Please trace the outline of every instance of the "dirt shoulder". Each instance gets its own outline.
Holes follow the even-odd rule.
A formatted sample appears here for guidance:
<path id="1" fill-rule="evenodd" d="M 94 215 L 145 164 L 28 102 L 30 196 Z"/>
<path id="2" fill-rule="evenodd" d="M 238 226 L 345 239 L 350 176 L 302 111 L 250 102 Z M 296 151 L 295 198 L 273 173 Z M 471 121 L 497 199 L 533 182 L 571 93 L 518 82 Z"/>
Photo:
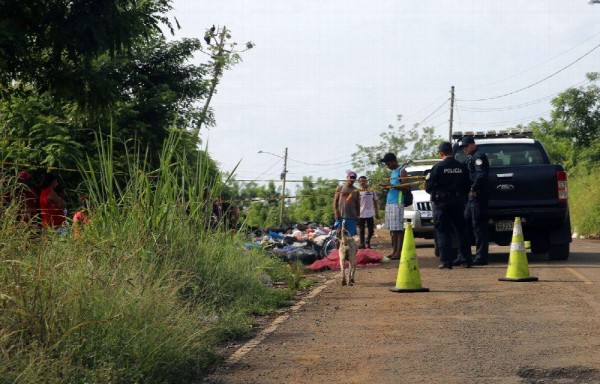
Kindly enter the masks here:
<path id="1" fill-rule="evenodd" d="M 321 273 L 318 294 L 305 300 L 304 304 L 291 311 L 256 345 L 232 364 L 223 366 L 205 382 L 212 383 L 326 383 L 342 380 L 351 383 L 549 383 L 600 382 L 600 340 L 600 248 L 597 241 L 577 240 L 572 247 L 572 257 L 568 262 L 552 263 L 542 260 L 530 262 L 531 274 L 540 278 L 538 283 L 510 283 L 497 281 L 506 273 L 507 247 L 491 247 L 493 262 L 488 266 L 469 269 L 438 270 L 431 240 L 417 240 L 417 249 L 423 285 L 431 289 L 428 293 L 399 294 L 388 291 L 395 283 L 399 262 L 392 262 L 376 267 L 365 267 L 356 271 L 357 285 L 343 288 L 331 272 Z M 386 232 L 380 232 L 376 244 L 383 253 L 389 250 Z"/>

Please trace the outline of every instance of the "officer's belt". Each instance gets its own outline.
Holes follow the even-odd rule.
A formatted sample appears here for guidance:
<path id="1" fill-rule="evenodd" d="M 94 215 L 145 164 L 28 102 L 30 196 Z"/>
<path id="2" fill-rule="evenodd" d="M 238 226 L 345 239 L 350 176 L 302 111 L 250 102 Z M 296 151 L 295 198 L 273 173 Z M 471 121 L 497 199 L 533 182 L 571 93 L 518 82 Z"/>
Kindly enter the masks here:
<path id="1" fill-rule="evenodd" d="M 439 192 L 435 192 L 435 197 L 438 199 L 444 199 L 449 197 L 453 197 L 466 198 L 467 196 L 466 194 L 455 192 L 445 192 L 441 191 Z"/>

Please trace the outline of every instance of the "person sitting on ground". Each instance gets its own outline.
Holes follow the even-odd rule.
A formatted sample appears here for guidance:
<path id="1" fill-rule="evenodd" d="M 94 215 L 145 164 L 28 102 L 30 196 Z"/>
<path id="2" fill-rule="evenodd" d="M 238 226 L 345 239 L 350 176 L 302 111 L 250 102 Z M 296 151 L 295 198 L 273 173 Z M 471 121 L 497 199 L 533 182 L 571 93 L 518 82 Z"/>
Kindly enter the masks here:
<path id="1" fill-rule="evenodd" d="M 76 212 L 73 217 L 73 233 L 74 237 L 79 237 L 81 234 L 84 227 L 88 222 L 89 212 L 89 204 L 88 200 L 87 195 L 83 195 L 80 197 L 81 209 Z"/>
<path id="2" fill-rule="evenodd" d="M 57 230 L 60 229 L 66 218 L 64 214 L 64 210 L 66 206 L 65 200 L 61 198 L 56 192 L 55 189 L 58 185 L 58 181 L 56 175 L 50 173 L 46 173 L 40 187 L 41 187 L 40 198 L 40 206 L 42 222 L 42 228 L 49 228 Z"/>

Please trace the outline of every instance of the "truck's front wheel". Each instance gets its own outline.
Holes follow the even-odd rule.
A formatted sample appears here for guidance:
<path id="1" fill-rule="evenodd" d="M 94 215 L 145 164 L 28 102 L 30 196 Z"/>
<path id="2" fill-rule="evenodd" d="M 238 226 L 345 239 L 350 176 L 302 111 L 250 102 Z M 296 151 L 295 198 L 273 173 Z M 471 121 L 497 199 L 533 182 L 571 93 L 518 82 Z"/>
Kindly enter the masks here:
<path id="1" fill-rule="evenodd" d="M 568 259 L 570 250 L 570 243 L 565 243 L 563 244 L 550 244 L 548 247 L 548 256 L 550 260 L 564 260 Z"/>

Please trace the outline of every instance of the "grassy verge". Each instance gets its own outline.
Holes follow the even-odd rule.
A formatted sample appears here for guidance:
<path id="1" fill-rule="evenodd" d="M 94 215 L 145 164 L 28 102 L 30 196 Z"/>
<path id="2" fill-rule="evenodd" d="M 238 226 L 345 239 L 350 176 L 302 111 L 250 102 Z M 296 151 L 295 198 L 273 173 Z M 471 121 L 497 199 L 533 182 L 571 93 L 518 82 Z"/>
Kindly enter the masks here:
<path id="1" fill-rule="evenodd" d="M 573 231 L 581 235 L 600 235 L 600 184 L 598 183 L 597 176 L 600 171 L 600 166 L 595 169 L 590 172 L 582 172 L 575 175 L 569 179 L 569 204 Z"/>
<path id="2" fill-rule="evenodd" d="M 0 237 L 0 382 L 11 383 L 108 383 L 141 383 L 188 382 L 199 377 L 220 359 L 213 352 L 216 346 L 227 340 L 249 336 L 253 314 L 264 314 L 288 302 L 294 292 L 270 288 L 266 283 L 272 279 L 298 281 L 297 272 L 259 252 L 243 250 L 242 240 L 221 231 L 209 230 L 204 189 L 207 182 L 201 169 L 188 170 L 174 154 L 174 143 L 164 151 L 159 170 L 148 170 L 138 158 L 121 173 L 115 172 L 109 147 L 100 146 L 104 163 L 101 170 L 88 169 L 86 187 L 91 201 L 90 221 L 79 236 L 59 236 L 55 233 L 46 233 L 33 239 L 25 226 L 15 225 L 14 214 L 17 202 L 2 207 Z"/>

